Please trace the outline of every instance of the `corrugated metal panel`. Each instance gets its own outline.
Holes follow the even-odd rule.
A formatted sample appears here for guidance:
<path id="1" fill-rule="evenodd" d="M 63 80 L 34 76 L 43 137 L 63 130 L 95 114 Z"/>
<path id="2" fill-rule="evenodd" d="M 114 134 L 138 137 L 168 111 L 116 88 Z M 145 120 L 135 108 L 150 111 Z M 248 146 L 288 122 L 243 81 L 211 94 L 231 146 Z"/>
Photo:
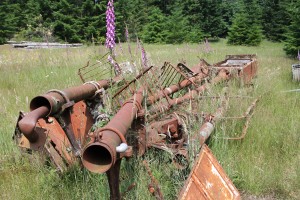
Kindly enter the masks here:
<path id="1" fill-rule="evenodd" d="M 182 190 L 179 197 L 180 200 L 223 200 L 235 200 L 240 199 L 240 195 L 238 191 L 231 181 L 225 173 L 221 166 L 213 155 L 209 148 L 205 145 L 203 145 L 196 162 L 191 173 Z"/>

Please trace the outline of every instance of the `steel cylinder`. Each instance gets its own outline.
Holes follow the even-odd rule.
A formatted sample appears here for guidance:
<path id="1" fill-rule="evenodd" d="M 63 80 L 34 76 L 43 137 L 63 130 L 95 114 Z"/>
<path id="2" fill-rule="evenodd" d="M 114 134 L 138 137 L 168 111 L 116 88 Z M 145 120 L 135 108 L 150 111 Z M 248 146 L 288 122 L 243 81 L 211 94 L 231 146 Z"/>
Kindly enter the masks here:
<path id="1" fill-rule="evenodd" d="M 143 99 L 143 90 L 141 89 L 130 99 L 124 103 L 122 107 L 105 127 L 99 129 L 94 132 L 91 138 L 91 142 L 86 145 L 83 149 L 82 156 L 82 162 L 85 168 L 92 172 L 99 173 L 103 173 L 109 170 L 113 166 L 117 159 L 117 153 L 116 149 L 122 141 L 124 144 L 125 136 L 127 131 L 130 127 L 137 114 L 138 110 L 141 108 L 141 104 Z"/>
<path id="2" fill-rule="evenodd" d="M 58 113 L 64 109 L 64 107 L 71 106 L 72 104 L 85 99 L 92 98 L 97 90 L 101 88 L 106 88 L 110 85 L 108 80 L 102 80 L 97 82 L 89 82 L 79 86 L 68 88 L 64 90 L 51 90 L 47 93 L 43 95 L 35 97 L 31 100 L 30 107 L 31 112 L 27 113 L 18 123 L 18 126 L 20 130 L 28 140 L 32 143 L 37 142 L 39 138 L 38 134 L 33 131 L 38 120 L 39 119 L 54 114 Z"/>

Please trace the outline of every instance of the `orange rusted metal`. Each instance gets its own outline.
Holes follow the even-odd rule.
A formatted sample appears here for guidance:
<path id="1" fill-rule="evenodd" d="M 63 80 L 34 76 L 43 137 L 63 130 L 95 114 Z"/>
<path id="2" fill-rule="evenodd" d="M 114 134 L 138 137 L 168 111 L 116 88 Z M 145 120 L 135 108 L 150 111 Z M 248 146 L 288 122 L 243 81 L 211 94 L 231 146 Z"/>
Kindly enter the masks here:
<path id="1" fill-rule="evenodd" d="M 210 149 L 204 144 L 201 150 L 195 163 L 191 173 L 179 195 L 179 200 L 232 200 L 236 200 L 240 199 L 240 195 L 238 191 L 224 171 L 218 161 L 213 155 Z"/>
<path id="2" fill-rule="evenodd" d="M 45 149 L 48 155 L 52 160 L 59 170 L 62 171 L 65 169 L 65 164 L 62 162 L 66 162 L 68 165 L 72 165 L 77 159 L 75 158 L 79 155 L 75 155 L 74 146 L 71 142 L 62 126 L 69 127 L 70 131 L 74 136 L 74 140 L 79 146 L 83 144 L 88 133 L 90 129 L 94 122 L 90 113 L 86 105 L 83 101 L 80 101 L 71 108 L 73 110 L 67 118 L 70 118 L 69 122 L 65 123 L 66 121 L 62 119 L 59 119 L 64 121 L 63 125 L 54 117 L 40 118 L 35 125 L 34 130 L 34 134 L 38 134 L 39 140 L 35 142 L 30 142 L 25 135 L 19 135 L 18 142 L 19 146 L 24 148 L 33 150 L 42 151 Z M 59 118 L 63 118 L 62 116 Z"/>
<path id="3" fill-rule="evenodd" d="M 147 172 L 150 177 L 151 183 L 150 183 L 148 188 L 150 193 L 154 195 L 155 196 L 157 200 L 163 200 L 164 198 L 157 180 L 156 179 L 153 175 L 149 166 L 148 162 L 145 159 L 143 162 L 144 167 L 146 168 Z"/>
<path id="4" fill-rule="evenodd" d="M 200 82 L 204 78 L 208 76 L 208 69 L 203 69 L 203 71 L 200 71 L 196 76 L 186 79 L 185 79 L 178 84 L 175 84 L 168 87 L 157 93 L 152 96 L 149 96 L 148 99 L 147 103 L 148 105 L 152 104 L 161 98 L 166 97 L 164 96 L 172 94 L 190 85 L 195 82 Z"/>
<path id="5" fill-rule="evenodd" d="M 225 91 L 225 95 L 223 99 L 222 100 L 221 105 L 216 111 L 213 115 L 210 115 L 206 116 L 205 121 L 205 122 L 200 128 L 199 132 L 199 136 L 200 146 L 202 146 L 210 136 L 213 131 L 215 127 L 215 123 L 222 117 L 227 109 L 228 105 L 228 98 L 226 95 L 226 91 Z M 226 90 L 227 88 L 224 89 Z"/>
<path id="6" fill-rule="evenodd" d="M 247 119 L 246 120 L 244 125 L 243 128 L 241 135 L 237 137 L 228 137 L 222 139 L 231 140 L 240 140 L 244 139 L 247 133 L 247 132 L 252 115 L 253 117 L 253 112 L 257 102 L 258 102 L 259 99 L 255 99 L 252 103 L 248 108 L 242 117 L 243 118 Z"/>
<path id="7" fill-rule="evenodd" d="M 44 95 L 35 97 L 30 104 L 31 112 L 25 115 L 20 113 L 15 135 L 18 145 L 27 149 L 37 150 L 47 154 L 60 172 L 69 166 L 80 160 L 85 168 L 92 172 L 107 174 L 110 190 L 110 199 L 120 199 L 119 183 L 120 167 L 122 158 L 132 156 L 133 149 L 138 150 L 139 155 L 143 155 L 147 149 L 151 147 L 167 151 L 172 154 L 173 163 L 181 169 L 186 168 L 189 163 L 188 153 L 189 136 L 186 132 L 186 127 L 182 116 L 169 112 L 172 108 L 190 100 L 201 98 L 205 90 L 223 81 L 228 80 L 233 77 L 241 77 L 244 83 L 248 84 L 255 75 L 257 68 L 255 57 L 247 55 L 242 57 L 236 56 L 228 56 L 225 61 L 212 65 L 203 60 L 191 70 L 181 63 L 174 67 L 168 61 L 159 69 L 152 67 L 147 68 L 131 81 L 124 80 L 117 87 L 121 87 L 112 97 L 112 112 L 116 113 L 106 126 L 96 128 L 97 119 L 103 120 L 101 116 L 108 113 L 101 111 L 106 105 L 102 98 L 106 89 L 119 79 L 115 77 L 113 81 L 103 80 L 96 82 L 88 82 L 81 86 L 69 88 L 64 90 L 51 90 Z M 196 137 L 200 139 L 200 143 L 203 147 L 190 176 L 179 199 L 219 199 L 239 199 L 239 194 L 207 147 L 204 143 L 214 129 L 215 121 L 221 118 L 226 109 L 227 98 L 224 98 L 220 107 L 212 114 L 207 115 L 204 123 Z M 153 178 L 151 171 L 147 170 L 152 180 L 149 189 L 158 199 L 164 199 L 158 184 Z M 90 79 L 89 70 L 86 66 L 80 73 L 82 80 Z M 142 105 L 143 99 L 147 100 L 143 109 Z M 127 134 L 130 127 L 133 134 Z M 161 73 L 156 73 L 156 70 L 161 70 Z M 138 137 L 133 133 L 138 131 Z M 93 71 L 93 76 L 98 74 Z M 149 167 L 147 162 L 145 168 Z"/>
<path id="8" fill-rule="evenodd" d="M 198 87 L 193 90 L 189 91 L 189 92 L 182 96 L 177 98 L 171 99 L 166 103 L 160 103 L 157 105 L 153 106 L 153 108 L 149 111 L 152 116 L 150 117 L 155 118 L 161 114 L 159 113 L 162 113 L 168 110 L 175 105 L 177 105 L 187 101 L 190 100 L 194 99 L 202 96 L 198 96 L 200 95 L 209 87 L 219 83 L 223 81 L 228 80 L 230 77 L 230 75 L 228 71 L 224 69 L 221 69 L 218 73 L 216 77 L 215 77 L 208 83 L 206 83 Z"/>
<path id="9" fill-rule="evenodd" d="M 110 82 L 107 80 L 102 80 L 98 82 L 88 82 L 80 86 L 64 89 L 66 90 L 51 90 L 42 96 L 38 96 L 32 99 L 30 105 L 31 112 L 27 114 L 18 122 L 18 126 L 20 130 L 28 140 L 32 143 L 38 142 L 38 134 L 33 131 L 38 120 L 38 119 L 49 116 L 52 116 L 58 113 L 62 113 L 68 108 L 72 106 L 77 102 L 91 98 L 95 97 L 96 91 L 102 88 L 107 88 Z"/>
<path id="10" fill-rule="evenodd" d="M 138 111 L 141 110 L 141 105 L 143 98 L 143 89 L 140 89 L 131 99 L 123 104 L 123 106 L 116 114 L 106 126 L 102 128 L 95 131 L 91 134 L 90 141 L 83 149 L 82 156 L 82 162 L 85 167 L 89 170 L 96 173 L 103 173 L 109 170 L 113 166 L 117 159 L 117 153 L 116 149 L 120 144 L 121 142 L 126 143 L 122 139 L 127 132 L 136 116 Z"/>
<path id="11" fill-rule="evenodd" d="M 222 61 L 212 65 L 212 69 L 218 69 L 216 70 L 224 69 L 228 70 L 231 74 L 232 76 L 240 78 L 243 83 L 246 84 L 250 84 L 253 78 L 256 76 L 257 72 L 257 67 L 258 69 L 256 55 L 227 55 L 224 61 Z"/>

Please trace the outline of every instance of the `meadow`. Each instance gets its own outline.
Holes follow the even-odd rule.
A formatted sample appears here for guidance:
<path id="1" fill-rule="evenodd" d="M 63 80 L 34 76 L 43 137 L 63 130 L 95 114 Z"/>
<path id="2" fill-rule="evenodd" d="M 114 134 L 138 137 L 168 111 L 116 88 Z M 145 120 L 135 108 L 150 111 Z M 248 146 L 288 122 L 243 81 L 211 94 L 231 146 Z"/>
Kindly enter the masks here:
<path id="1" fill-rule="evenodd" d="M 203 51 L 203 46 L 198 44 L 160 45 L 151 44 L 143 46 L 147 53 L 149 64 L 160 66 L 167 60 L 174 64 L 185 61 L 188 66 L 196 65 L 202 57 L 211 64 L 223 60 L 227 54 L 256 54 L 259 66 L 258 73 L 251 87 L 242 88 L 238 83 L 232 83 L 230 90 L 232 95 L 250 96 L 254 98 L 259 98 L 245 139 L 241 141 L 233 141 L 223 140 L 224 136 L 239 134 L 244 121 L 232 120 L 219 120 L 209 142 L 209 146 L 235 185 L 246 199 L 300 199 L 300 116 L 298 112 L 300 108 L 300 93 L 284 91 L 300 88 L 300 83 L 292 81 L 291 65 L 298 62 L 285 56 L 282 43 L 273 43 L 265 41 L 258 47 L 228 46 L 224 39 L 216 43 L 211 43 L 212 52 L 207 53 Z M 105 175 L 99 175 L 93 174 L 76 166 L 59 176 L 53 167 L 40 162 L 37 155 L 28 156 L 21 153 L 12 139 L 19 111 L 29 111 L 29 103 L 32 98 L 51 89 L 61 89 L 76 85 L 81 84 L 77 71 L 89 61 L 94 61 L 106 53 L 104 46 L 85 46 L 80 48 L 27 50 L 23 49 L 16 49 L 4 44 L 0 49 L 0 145 L 0 199 L 109 199 L 109 193 Z M 121 190 L 124 191 L 133 181 L 138 185 L 126 194 L 125 199 L 156 199 L 148 193 L 149 179 L 144 168 L 141 164 L 142 159 L 150 160 L 154 175 L 161 184 L 161 189 L 165 195 L 165 199 L 175 199 L 183 182 L 186 172 L 177 170 L 169 161 L 169 154 L 162 152 L 151 151 L 143 158 L 134 158 L 127 161 L 122 161 L 121 184 Z M 253 99 L 242 101 L 236 99 L 231 102 L 228 116 L 239 115 L 244 112 Z M 129 55 L 122 52 L 118 45 L 117 50 L 117 59 L 123 62 L 128 61 Z M 132 49 L 137 58 L 141 54 L 136 48 L 136 44 L 132 44 Z M 200 125 L 200 121 L 193 129 L 197 130 Z M 137 66 L 142 61 L 137 59 Z M 123 50 L 127 48 L 124 43 Z"/>

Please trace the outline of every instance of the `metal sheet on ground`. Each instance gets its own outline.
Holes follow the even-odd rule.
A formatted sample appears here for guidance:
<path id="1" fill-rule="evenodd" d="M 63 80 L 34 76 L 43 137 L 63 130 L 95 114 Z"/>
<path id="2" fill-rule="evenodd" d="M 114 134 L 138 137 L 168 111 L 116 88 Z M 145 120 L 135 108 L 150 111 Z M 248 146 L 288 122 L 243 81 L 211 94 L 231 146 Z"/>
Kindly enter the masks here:
<path id="1" fill-rule="evenodd" d="M 204 199 L 205 200 L 223 200 L 227 199 L 234 200 L 240 199 L 240 195 L 238 191 L 226 174 L 217 160 L 213 155 L 210 149 L 204 144 L 194 165 L 193 169 L 180 194 L 178 199 L 183 200 L 196 200 L 194 199 L 200 200 Z"/>

